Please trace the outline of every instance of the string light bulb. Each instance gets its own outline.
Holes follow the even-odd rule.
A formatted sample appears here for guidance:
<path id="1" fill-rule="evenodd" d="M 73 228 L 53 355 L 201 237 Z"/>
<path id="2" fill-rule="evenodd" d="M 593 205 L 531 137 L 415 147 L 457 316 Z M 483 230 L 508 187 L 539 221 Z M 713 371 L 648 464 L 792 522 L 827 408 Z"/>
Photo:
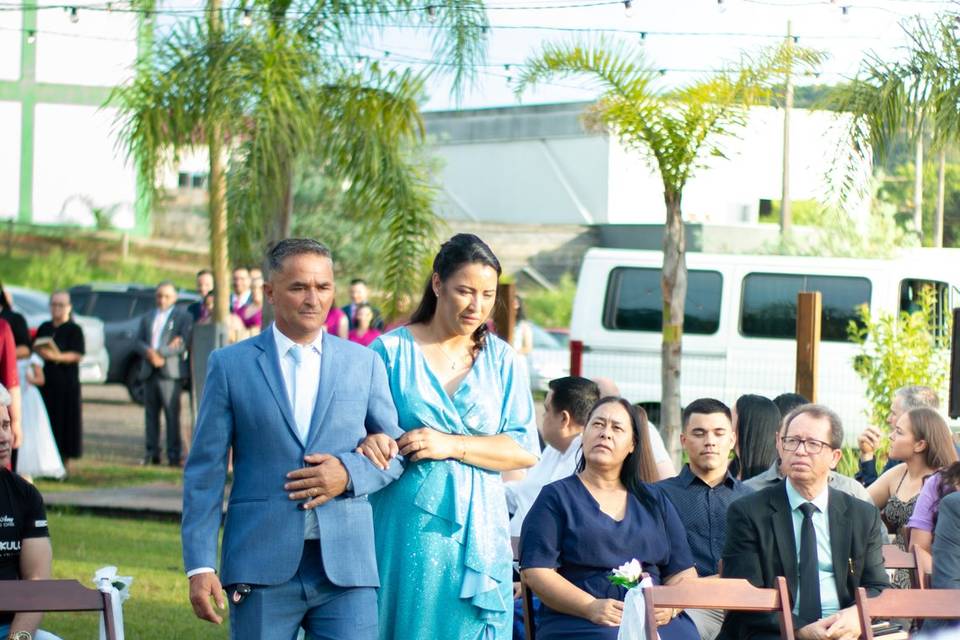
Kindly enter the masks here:
<path id="1" fill-rule="evenodd" d="M 148 10 L 144 12 L 143 23 L 146 25 L 151 25 L 153 21 L 153 12 Z"/>
<path id="2" fill-rule="evenodd" d="M 850 18 L 850 5 L 844 5 L 839 8 L 841 8 L 841 18 L 844 22 L 848 22 Z"/>
<path id="3" fill-rule="evenodd" d="M 67 9 L 69 14 L 69 19 L 71 23 L 75 24 L 79 22 L 79 15 L 77 7 L 73 6 Z"/>
<path id="4" fill-rule="evenodd" d="M 624 0 L 623 3 L 624 5 L 625 17 L 630 18 L 633 16 L 633 4 L 632 0 Z"/>
<path id="5" fill-rule="evenodd" d="M 243 14 L 241 19 L 241 23 L 245 28 L 249 28 L 253 25 L 253 21 L 251 11 L 248 7 L 243 7 Z"/>
<path id="6" fill-rule="evenodd" d="M 32 45 L 35 44 L 36 40 L 36 31 L 34 30 L 28 30 L 27 33 L 27 43 Z"/>
<path id="7" fill-rule="evenodd" d="M 426 7 L 427 17 L 428 21 L 432 23 L 436 21 L 437 17 L 437 10 L 436 6 L 431 4 Z"/>

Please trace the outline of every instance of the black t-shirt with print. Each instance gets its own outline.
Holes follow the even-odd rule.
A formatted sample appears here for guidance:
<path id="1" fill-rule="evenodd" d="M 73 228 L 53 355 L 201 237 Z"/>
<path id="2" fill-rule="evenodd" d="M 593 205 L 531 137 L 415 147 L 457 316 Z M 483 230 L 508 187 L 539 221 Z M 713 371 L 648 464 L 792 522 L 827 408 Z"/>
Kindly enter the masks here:
<path id="1" fill-rule="evenodd" d="M 20 580 L 20 558 L 22 541 L 28 538 L 49 537 L 43 500 L 41 495 L 35 487 L 18 476 L 0 466 L 0 580 Z M 13 613 L 0 613 L 0 625 L 9 624 L 13 618 Z"/>

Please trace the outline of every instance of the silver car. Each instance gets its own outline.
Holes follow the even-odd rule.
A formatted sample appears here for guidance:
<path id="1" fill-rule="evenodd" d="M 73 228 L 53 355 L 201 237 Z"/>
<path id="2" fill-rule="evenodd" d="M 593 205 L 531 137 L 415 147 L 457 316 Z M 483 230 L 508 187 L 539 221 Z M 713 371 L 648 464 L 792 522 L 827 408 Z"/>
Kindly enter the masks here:
<path id="1" fill-rule="evenodd" d="M 103 322 L 96 318 L 74 314 L 73 319 L 81 328 L 84 334 L 85 354 L 80 364 L 79 376 L 82 383 L 105 383 L 109 364 L 109 357 L 105 346 Z M 39 291 L 5 284 L 3 288 L 13 296 L 13 309 L 24 316 L 32 338 L 40 324 L 50 319 L 49 304 L 49 294 Z"/>

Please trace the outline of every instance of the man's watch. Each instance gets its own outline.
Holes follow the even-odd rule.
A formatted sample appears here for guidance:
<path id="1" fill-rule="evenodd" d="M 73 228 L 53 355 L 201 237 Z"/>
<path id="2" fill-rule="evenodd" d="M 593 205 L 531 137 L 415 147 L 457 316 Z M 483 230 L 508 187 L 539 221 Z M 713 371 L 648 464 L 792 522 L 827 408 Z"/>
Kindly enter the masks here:
<path id="1" fill-rule="evenodd" d="M 13 632 L 8 635 L 8 640 L 33 640 L 33 636 L 30 632 L 23 630 Z"/>

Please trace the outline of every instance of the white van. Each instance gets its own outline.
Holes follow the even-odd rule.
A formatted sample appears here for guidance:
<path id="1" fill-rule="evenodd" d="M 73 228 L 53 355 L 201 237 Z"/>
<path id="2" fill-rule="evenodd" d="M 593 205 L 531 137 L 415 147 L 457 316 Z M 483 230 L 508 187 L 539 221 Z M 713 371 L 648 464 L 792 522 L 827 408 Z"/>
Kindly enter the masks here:
<path id="1" fill-rule="evenodd" d="M 894 312 L 914 306 L 917 292 L 927 283 L 937 288 L 940 317 L 945 322 L 950 309 L 960 305 L 960 250 L 925 250 L 910 251 L 893 260 L 846 259 L 760 255 L 687 254 L 688 280 L 684 326 L 680 400 L 685 403 L 700 397 L 714 397 L 731 404 L 745 392 L 772 397 L 795 389 L 796 305 L 798 291 L 821 291 L 823 308 L 817 400 L 836 410 L 843 418 L 849 443 L 866 424 L 865 386 L 851 366 L 860 348 L 847 340 L 847 323 L 856 317 L 856 307 L 867 302 L 872 311 Z M 661 251 L 593 249 L 586 254 L 579 277 L 571 325 L 571 340 L 582 344 L 581 374 L 588 377 L 605 376 L 614 379 L 625 397 L 657 410 L 660 402 L 660 365 L 662 298 L 660 285 Z"/>

